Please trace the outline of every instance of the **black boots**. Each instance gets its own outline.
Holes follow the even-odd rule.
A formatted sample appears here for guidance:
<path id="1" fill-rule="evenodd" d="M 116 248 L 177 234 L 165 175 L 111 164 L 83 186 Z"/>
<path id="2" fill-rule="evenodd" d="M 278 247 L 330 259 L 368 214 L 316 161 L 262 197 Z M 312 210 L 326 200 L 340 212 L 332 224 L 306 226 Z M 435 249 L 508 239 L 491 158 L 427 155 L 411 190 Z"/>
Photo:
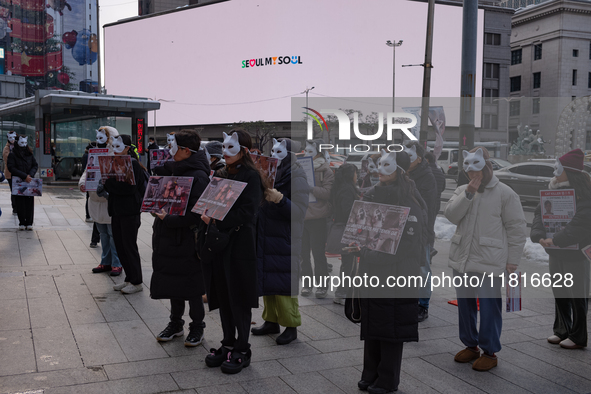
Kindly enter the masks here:
<path id="1" fill-rule="evenodd" d="M 278 323 L 274 323 L 265 321 L 261 326 L 252 328 L 251 333 L 256 336 L 271 334 L 275 334 L 280 332 L 280 327 Z"/>
<path id="2" fill-rule="evenodd" d="M 297 328 L 295 327 L 286 327 L 284 331 L 281 335 L 276 338 L 276 343 L 279 345 L 285 345 L 290 343 L 294 340 L 297 339 Z"/>

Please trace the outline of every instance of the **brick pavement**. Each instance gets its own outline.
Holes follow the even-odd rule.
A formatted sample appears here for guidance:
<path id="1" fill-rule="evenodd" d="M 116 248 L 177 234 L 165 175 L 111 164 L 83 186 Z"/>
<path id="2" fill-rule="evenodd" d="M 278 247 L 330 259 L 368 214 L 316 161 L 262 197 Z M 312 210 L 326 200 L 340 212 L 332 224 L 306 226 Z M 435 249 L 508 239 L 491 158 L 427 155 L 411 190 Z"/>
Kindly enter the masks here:
<path id="1" fill-rule="evenodd" d="M 363 355 L 358 326 L 343 318 L 342 306 L 333 304 L 330 298 L 322 300 L 300 298 L 302 322 L 297 341 L 287 346 L 276 346 L 274 336 L 251 337 L 253 356 L 251 366 L 238 375 L 224 375 L 217 369 L 208 369 L 203 361 L 209 347 L 218 347 L 222 334 L 217 311 L 206 314 L 205 344 L 196 348 L 185 348 L 181 339 L 161 344 L 154 337 L 168 323 L 169 307 L 167 302 L 150 299 L 148 290 L 132 295 L 123 295 L 112 290 L 112 285 L 123 279 L 90 272 L 100 261 L 100 248 L 89 249 L 91 226 L 84 222 L 84 201 L 82 193 L 68 187 L 46 187 L 44 196 L 36 199 L 35 232 L 16 232 L 16 218 L 10 214 L 8 187 L 5 183 L 0 186 L 0 205 L 4 213 L 0 220 L 0 393 L 211 393 L 357 393 Z M 455 297 L 453 290 L 436 290 L 432 298 L 429 319 L 420 324 L 420 343 L 405 344 L 400 393 L 591 393 L 591 352 L 587 350 L 568 351 L 547 343 L 545 338 L 550 335 L 554 314 L 552 301 L 548 299 L 525 300 L 522 312 L 504 314 L 503 349 L 499 354 L 499 366 L 490 372 L 480 373 L 453 361 L 453 355 L 462 348 L 458 335 L 456 308 L 446 302 Z M 138 242 L 143 266 L 145 283 L 149 283 L 151 272 L 151 217 L 146 215 L 142 219 Z M 434 260 L 434 273 L 447 272 L 447 242 L 437 242 L 436 247 L 440 252 Z M 253 310 L 253 320 L 260 325 L 262 308 Z M 336 273 L 338 269 L 338 259 L 332 259 Z"/>

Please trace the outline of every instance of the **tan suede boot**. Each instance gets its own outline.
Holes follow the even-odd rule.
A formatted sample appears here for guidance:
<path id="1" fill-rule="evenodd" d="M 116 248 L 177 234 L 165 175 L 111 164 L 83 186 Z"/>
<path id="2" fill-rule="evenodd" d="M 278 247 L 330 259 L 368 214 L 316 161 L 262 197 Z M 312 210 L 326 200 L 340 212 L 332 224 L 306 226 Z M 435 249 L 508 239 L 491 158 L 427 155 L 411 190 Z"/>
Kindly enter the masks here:
<path id="1" fill-rule="evenodd" d="M 465 349 L 457 353 L 454 358 L 455 361 L 461 363 L 467 363 L 480 357 L 480 350 L 475 350 L 471 348 L 465 348 Z"/>
<path id="2" fill-rule="evenodd" d="M 483 353 L 478 360 L 476 360 L 473 364 L 472 368 L 477 371 L 487 371 L 497 366 L 497 357 L 488 355 L 485 353 Z"/>

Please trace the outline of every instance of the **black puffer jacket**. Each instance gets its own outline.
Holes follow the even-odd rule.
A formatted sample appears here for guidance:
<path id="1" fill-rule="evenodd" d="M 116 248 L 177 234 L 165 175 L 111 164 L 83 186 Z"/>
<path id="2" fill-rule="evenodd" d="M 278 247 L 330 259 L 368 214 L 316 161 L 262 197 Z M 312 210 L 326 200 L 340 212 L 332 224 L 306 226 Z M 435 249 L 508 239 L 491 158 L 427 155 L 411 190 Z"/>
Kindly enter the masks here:
<path id="1" fill-rule="evenodd" d="M 12 176 L 15 176 L 25 180 L 27 176 L 34 177 L 38 169 L 38 165 L 34 156 L 28 147 L 22 148 L 15 144 L 14 148 L 9 154 L 7 160 L 7 167 Z"/>
<path id="2" fill-rule="evenodd" d="M 375 276 L 380 277 L 380 283 L 385 285 L 389 276 L 403 276 L 407 277 L 420 275 L 419 269 L 424 253 L 423 227 L 424 223 L 422 203 L 415 198 L 411 197 L 397 203 L 398 184 L 395 182 L 388 185 L 377 184 L 364 195 L 364 201 L 410 207 L 410 213 L 403 232 L 397 251 L 395 255 L 372 251 L 366 249 L 362 250 L 360 262 L 360 275 Z M 405 342 L 418 341 L 418 293 L 413 286 L 405 291 L 385 286 L 384 288 L 362 288 L 361 311 L 361 339 L 395 342 Z"/>
<path id="3" fill-rule="evenodd" d="M 184 216 L 168 215 L 162 220 L 158 218 L 154 218 L 152 241 L 152 261 L 153 271 L 150 288 L 151 297 L 155 299 L 181 299 L 188 300 L 198 298 L 205 293 L 201 264 L 195 252 L 195 234 L 191 226 L 198 226 L 201 221 L 200 215 L 190 212 L 209 183 L 209 166 L 204 151 L 198 151 L 185 160 L 178 162 L 171 162 L 172 165 L 158 168 L 159 175 L 169 176 L 192 177 L 193 179 L 188 205 Z M 170 172 L 166 173 L 166 168 L 170 168 Z"/>
<path id="4" fill-rule="evenodd" d="M 138 161 L 132 158 L 131 160 L 134 173 L 135 185 L 131 185 L 122 181 L 118 181 L 114 178 L 108 178 L 104 185 L 105 190 L 109 193 L 108 204 L 108 210 L 109 216 L 128 216 L 139 215 L 143 198 L 139 191 L 141 189 L 145 189 L 144 185 L 145 181 L 143 170 Z"/>
<path id="5" fill-rule="evenodd" d="M 354 185 L 350 184 L 340 184 L 338 190 L 333 191 L 334 198 L 333 202 L 333 217 L 335 223 L 345 223 L 347 222 L 352 208 L 355 201 L 360 199 L 360 194 L 358 190 Z"/>
<path id="6" fill-rule="evenodd" d="M 440 202 L 438 196 L 437 183 L 429 166 L 427 160 L 423 160 L 412 172 L 408 172 L 409 177 L 415 182 L 416 187 L 424 201 L 427 207 L 428 213 L 428 242 L 429 244 L 433 243 L 435 238 L 434 227 L 435 221 L 439 210 Z"/>
<path id="7" fill-rule="evenodd" d="M 435 179 L 437 184 L 437 189 L 438 197 L 440 200 L 442 192 L 445 190 L 446 184 L 446 179 L 444 174 L 441 170 L 436 163 L 429 163 L 429 166 Z"/>

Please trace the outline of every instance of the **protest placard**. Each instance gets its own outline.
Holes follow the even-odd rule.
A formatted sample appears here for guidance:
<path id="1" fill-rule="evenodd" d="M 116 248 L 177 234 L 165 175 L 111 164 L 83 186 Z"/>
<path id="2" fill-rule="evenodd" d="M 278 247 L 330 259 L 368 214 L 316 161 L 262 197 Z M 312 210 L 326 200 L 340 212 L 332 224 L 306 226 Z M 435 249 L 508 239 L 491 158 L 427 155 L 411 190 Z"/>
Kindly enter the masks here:
<path id="1" fill-rule="evenodd" d="M 184 216 L 190 195 L 193 179 L 192 177 L 160 176 L 151 176 L 148 183 L 142 204 L 141 212 L 161 213 L 163 209 L 167 214 Z"/>
<path id="2" fill-rule="evenodd" d="M 553 238 L 555 234 L 563 229 L 571 221 L 574 216 L 576 208 L 575 189 L 562 189 L 560 190 L 544 190 L 540 191 L 542 220 L 546 231 L 546 238 Z M 569 249 L 578 250 L 578 245 L 572 245 L 561 249 Z M 558 249 L 558 247 L 554 246 L 547 249 Z"/>
<path id="3" fill-rule="evenodd" d="M 85 187 L 86 191 L 96 191 L 101 177 L 100 167 L 98 157 L 101 156 L 105 156 L 109 155 L 109 148 L 90 148 L 88 158 L 86 169 L 86 176 Z"/>
<path id="4" fill-rule="evenodd" d="M 223 220 L 242 192 L 248 183 L 213 177 L 205 190 L 192 210 L 192 212 L 205 215 L 211 218 L 219 220 Z"/>
<path id="5" fill-rule="evenodd" d="M 130 155 L 121 155 L 117 156 L 98 156 L 101 176 L 103 183 L 110 178 L 114 178 L 118 181 L 125 182 L 132 185 L 135 185 L 135 178 Z"/>
<path id="6" fill-rule="evenodd" d="M 41 178 L 32 178 L 31 182 L 27 182 L 16 176 L 12 174 L 12 195 L 21 196 L 42 196 L 42 186 L 43 186 Z"/>

